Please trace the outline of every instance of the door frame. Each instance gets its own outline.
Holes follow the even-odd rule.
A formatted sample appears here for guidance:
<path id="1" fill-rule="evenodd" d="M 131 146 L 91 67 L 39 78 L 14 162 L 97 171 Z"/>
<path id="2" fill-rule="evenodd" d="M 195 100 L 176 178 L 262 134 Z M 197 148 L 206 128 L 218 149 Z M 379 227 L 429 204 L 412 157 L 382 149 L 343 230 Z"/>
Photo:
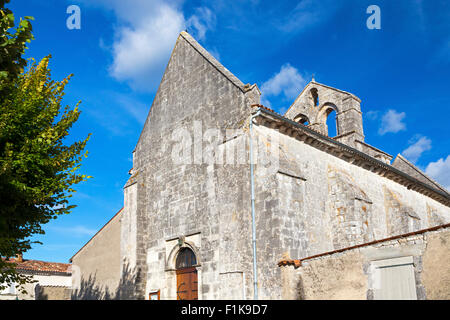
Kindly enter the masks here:
<path id="1" fill-rule="evenodd" d="M 177 237 L 166 240 L 166 251 L 167 257 L 165 263 L 165 267 L 164 272 L 165 274 L 164 289 L 161 290 L 161 299 L 177 300 L 177 276 L 176 272 L 177 270 L 175 264 L 177 255 L 179 251 L 183 248 L 190 248 L 196 254 L 197 264 L 193 266 L 197 270 L 198 292 L 198 298 L 199 300 L 203 299 L 202 284 L 202 261 L 199 247 L 194 244 L 194 237 L 198 237 L 200 233 L 199 232 L 185 237 L 185 241 L 180 245 Z M 155 282 L 155 286 L 157 285 Z"/>

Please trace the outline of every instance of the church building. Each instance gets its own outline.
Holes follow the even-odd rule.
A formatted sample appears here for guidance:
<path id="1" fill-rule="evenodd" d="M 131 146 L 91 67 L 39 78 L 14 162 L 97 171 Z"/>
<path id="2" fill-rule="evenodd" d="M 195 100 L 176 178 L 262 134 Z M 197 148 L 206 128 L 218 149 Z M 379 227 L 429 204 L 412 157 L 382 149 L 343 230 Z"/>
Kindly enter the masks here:
<path id="1" fill-rule="evenodd" d="M 72 259 L 74 298 L 172 299 L 450 299 L 450 193 L 400 154 L 395 157 L 365 142 L 360 98 L 351 93 L 312 80 L 303 89 L 283 116 L 260 104 L 261 93 L 257 85 L 244 84 L 185 32 L 180 32 L 133 154 L 133 167 L 124 189 L 124 207 Z M 330 122 L 335 122 L 336 134 L 329 132 Z"/>

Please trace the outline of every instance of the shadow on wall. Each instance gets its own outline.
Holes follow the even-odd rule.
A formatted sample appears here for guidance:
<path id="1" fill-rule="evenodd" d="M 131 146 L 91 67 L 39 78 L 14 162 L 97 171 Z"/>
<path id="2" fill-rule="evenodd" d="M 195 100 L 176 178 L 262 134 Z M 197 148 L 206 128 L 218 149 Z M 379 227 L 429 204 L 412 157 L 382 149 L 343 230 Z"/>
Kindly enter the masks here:
<path id="1" fill-rule="evenodd" d="M 44 288 L 37 284 L 35 287 L 35 299 L 38 300 L 48 300 L 48 295 L 44 293 Z"/>
<path id="2" fill-rule="evenodd" d="M 140 298 L 135 289 L 140 278 L 140 273 L 135 267 L 132 271 L 128 264 L 124 265 L 122 275 L 117 288 L 115 291 L 111 291 L 106 287 L 98 284 L 95 276 L 90 275 L 88 279 L 81 279 L 80 288 L 72 291 L 71 299 L 74 300 L 135 300 Z"/>
<path id="3" fill-rule="evenodd" d="M 63 286 L 42 286 L 38 284 L 37 283 L 34 290 L 34 294 L 35 300 L 70 300 L 71 296 L 71 290 L 69 287 Z"/>

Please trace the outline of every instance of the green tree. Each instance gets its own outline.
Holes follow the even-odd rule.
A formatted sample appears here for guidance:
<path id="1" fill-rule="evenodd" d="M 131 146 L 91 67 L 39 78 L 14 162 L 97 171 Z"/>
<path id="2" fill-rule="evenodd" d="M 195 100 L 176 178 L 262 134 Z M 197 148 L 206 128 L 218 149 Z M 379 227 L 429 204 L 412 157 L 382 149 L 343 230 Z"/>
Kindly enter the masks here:
<path id="1" fill-rule="evenodd" d="M 89 178 L 78 173 L 83 157 L 87 157 L 87 151 L 84 150 L 90 134 L 84 139 L 67 145 L 68 132 L 80 116 L 79 103 L 74 107 L 62 106 L 65 88 L 72 75 L 61 81 L 53 81 L 48 67 L 50 56 L 46 57 L 39 63 L 34 62 L 27 72 L 21 72 L 26 64 L 21 56 L 27 40 L 31 39 L 31 25 L 21 23 L 13 34 L 8 30 L 14 26 L 14 17 L 11 12 L 3 8 L 6 1 L 0 0 L 1 20 L 0 50 L 5 49 L 1 52 L 0 73 L 0 257 L 13 257 L 30 249 L 32 244 L 30 237 L 36 234 L 44 234 L 41 226 L 60 215 L 68 213 L 75 207 L 68 202 L 74 191 L 72 186 Z M 3 282 L 7 284 L 13 282 L 23 284 L 31 279 L 17 273 L 14 264 L 0 258 L 0 290 Z"/>
<path id="2" fill-rule="evenodd" d="M 1 90 L 6 81 L 16 78 L 19 74 L 23 72 L 24 68 L 27 64 L 26 60 L 22 56 L 27 48 L 25 45 L 33 39 L 32 30 L 32 26 L 30 22 L 34 18 L 30 17 L 25 17 L 24 20 L 20 19 L 18 26 L 14 30 L 15 24 L 15 18 L 10 9 L 3 7 L 11 0 L 0 0 L 0 90 Z"/>

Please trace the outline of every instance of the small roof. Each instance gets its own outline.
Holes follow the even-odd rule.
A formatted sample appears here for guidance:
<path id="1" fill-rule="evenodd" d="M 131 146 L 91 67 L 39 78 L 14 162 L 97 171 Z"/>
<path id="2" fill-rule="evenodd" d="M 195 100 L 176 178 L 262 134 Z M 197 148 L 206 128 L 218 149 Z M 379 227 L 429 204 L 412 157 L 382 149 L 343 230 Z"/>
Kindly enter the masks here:
<path id="1" fill-rule="evenodd" d="M 29 260 L 25 259 L 21 260 L 16 258 L 11 258 L 5 262 L 16 263 L 16 270 L 21 271 L 43 272 L 46 273 L 64 273 L 70 275 L 71 273 L 71 264 L 64 263 L 50 262 L 43 261 L 37 260 Z M 1 259 L 5 260 L 4 258 Z"/>

